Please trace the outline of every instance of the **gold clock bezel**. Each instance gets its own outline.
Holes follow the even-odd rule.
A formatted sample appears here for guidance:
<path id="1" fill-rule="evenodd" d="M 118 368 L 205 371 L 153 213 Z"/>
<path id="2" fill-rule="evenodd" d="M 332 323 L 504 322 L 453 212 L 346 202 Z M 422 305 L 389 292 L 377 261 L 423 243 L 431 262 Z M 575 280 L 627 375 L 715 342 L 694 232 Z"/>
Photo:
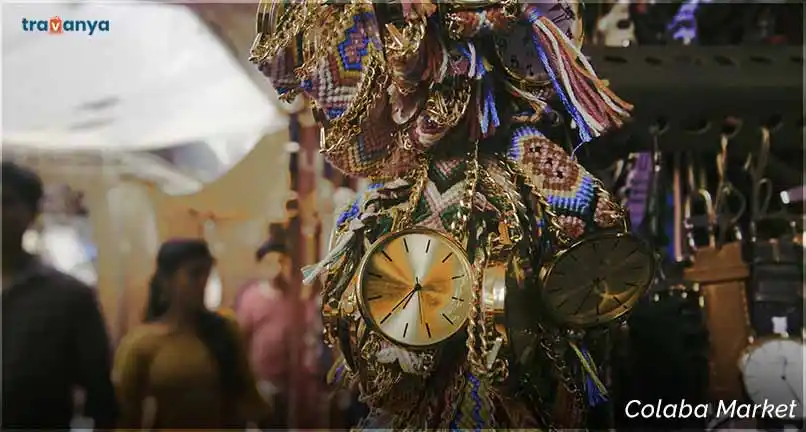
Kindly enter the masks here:
<path id="1" fill-rule="evenodd" d="M 409 235 L 418 234 L 431 236 L 445 243 L 450 249 L 460 262 L 467 276 L 468 290 L 472 290 L 472 279 L 473 271 L 465 250 L 459 243 L 445 233 L 430 228 L 420 227 L 415 227 L 385 234 L 370 246 L 361 261 L 357 270 L 356 289 L 356 295 L 358 306 L 364 321 L 370 329 L 391 343 L 412 350 L 426 350 L 431 349 L 445 342 L 458 333 L 466 326 L 468 317 L 464 317 L 461 324 L 457 325 L 455 331 L 446 337 L 436 340 L 429 344 L 409 344 L 387 334 L 377 322 L 370 312 L 365 296 L 365 274 L 371 260 L 377 252 L 397 238 Z"/>
<path id="2" fill-rule="evenodd" d="M 657 263 L 651 248 L 645 241 L 629 232 L 617 231 L 608 231 L 587 236 L 581 239 L 554 255 L 548 264 L 544 265 L 539 272 L 541 283 L 540 298 L 542 306 L 555 322 L 570 328 L 590 328 L 609 324 L 626 316 L 636 305 L 651 285 L 656 269 Z M 588 242 L 629 238 L 639 245 L 639 252 L 644 256 L 649 268 L 649 279 L 643 286 L 638 286 L 624 292 L 631 292 L 627 301 L 621 301 L 626 307 L 617 308 L 605 313 L 601 313 L 590 318 L 579 319 L 567 314 L 559 314 L 546 302 L 547 292 L 551 290 L 551 282 L 552 274 L 558 264 L 562 261 L 571 258 L 576 250 Z M 584 262 L 580 262 L 580 271 L 584 270 Z"/>
<path id="3" fill-rule="evenodd" d="M 482 300 L 484 305 L 485 319 L 488 323 L 492 325 L 497 335 L 503 338 L 503 343 L 507 345 L 509 337 L 506 326 L 506 298 L 508 294 L 508 288 L 507 284 L 509 265 L 509 259 L 507 262 L 488 265 L 485 269 L 483 275 L 483 279 Z"/>

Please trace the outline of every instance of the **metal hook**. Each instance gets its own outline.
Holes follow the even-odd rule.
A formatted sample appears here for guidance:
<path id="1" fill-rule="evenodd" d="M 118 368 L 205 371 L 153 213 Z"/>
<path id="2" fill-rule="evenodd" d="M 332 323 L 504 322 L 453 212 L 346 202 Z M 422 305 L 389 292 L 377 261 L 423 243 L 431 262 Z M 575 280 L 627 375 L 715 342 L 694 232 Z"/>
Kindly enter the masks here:
<path id="1" fill-rule="evenodd" d="M 736 189 L 726 177 L 726 171 L 728 152 L 728 146 L 730 137 L 725 134 L 721 134 L 721 151 L 716 160 L 718 179 L 714 208 L 715 213 L 713 221 L 716 227 L 717 235 L 716 242 L 719 247 L 724 243 L 727 237 L 728 230 L 734 228 L 736 238 L 740 240 L 741 234 L 736 227 L 747 206 L 747 201 L 744 195 Z M 729 201 L 731 197 L 737 199 L 738 207 L 735 212 L 730 207 Z"/>
<path id="2" fill-rule="evenodd" d="M 692 192 L 685 203 L 685 212 L 687 220 L 691 219 L 693 215 L 693 202 L 698 198 L 703 202 L 705 209 L 705 214 L 708 227 L 707 227 L 709 246 L 714 247 L 716 246 L 716 239 L 713 228 L 713 223 L 716 219 L 716 214 L 714 210 L 713 202 L 710 193 L 705 189 L 697 189 L 696 192 Z M 693 238 L 689 236 L 690 247 L 696 250 L 697 246 L 694 242 Z M 694 225 L 688 225 L 689 231 L 693 229 Z"/>
<path id="3" fill-rule="evenodd" d="M 727 152 L 729 141 L 729 137 L 725 134 L 721 134 L 721 148 L 720 152 L 717 156 L 716 160 L 716 164 L 718 177 L 718 185 L 724 183 L 725 179 L 725 168 L 727 164 Z"/>
<path id="4" fill-rule="evenodd" d="M 773 194 L 772 184 L 770 180 L 764 176 L 771 147 L 770 132 L 766 126 L 762 126 L 761 131 L 762 138 L 760 147 L 755 157 L 756 161 L 755 164 L 752 163 L 753 155 L 747 156 L 751 162 L 749 165 L 749 172 L 751 176 L 752 186 L 752 192 L 751 215 L 754 221 L 767 213 Z"/>

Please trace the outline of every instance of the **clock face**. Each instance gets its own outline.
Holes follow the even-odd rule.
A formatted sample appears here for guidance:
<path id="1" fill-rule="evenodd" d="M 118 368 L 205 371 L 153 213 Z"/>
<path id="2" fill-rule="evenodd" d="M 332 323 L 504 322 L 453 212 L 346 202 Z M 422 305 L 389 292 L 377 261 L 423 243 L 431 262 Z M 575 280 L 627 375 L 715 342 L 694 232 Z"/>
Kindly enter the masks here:
<path id="1" fill-rule="evenodd" d="M 803 364 L 806 348 L 802 342 L 783 338 L 777 338 L 764 341 L 750 348 L 741 360 L 742 375 L 746 391 L 754 403 L 762 403 L 766 400 L 774 404 L 790 404 L 794 401 L 798 403 L 795 414 L 799 418 L 803 418 L 803 382 Z"/>
<path id="2" fill-rule="evenodd" d="M 526 23 L 520 23 L 513 26 L 509 34 L 495 34 L 495 41 L 496 49 L 502 64 L 509 75 L 528 84 L 543 85 L 548 83 L 549 77 L 542 63 L 533 38 L 534 32 L 532 26 Z M 539 5 L 537 9 L 544 9 L 543 14 L 553 22 L 570 40 L 576 41 L 578 46 L 583 36 L 583 30 L 582 21 L 579 17 L 577 2 L 560 0 L 555 2 L 547 2 Z"/>
<path id="3" fill-rule="evenodd" d="M 368 323 L 393 343 L 412 348 L 425 348 L 440 343 L 462 329 L 471 309 L 473 279 L 470 265 L 462 248 L 455 242 L 439 232 L 427 229 L 416 228 L 390 234 L 380 239 L 368 250 L 359 270 L 358 288 L 361 310 Z"/>
<path id="4" fill-rule="evenodd" d="M 652 281 L 654 272 L 654 258 L 648 245 L 633 235 L 627 234 L 607 234 L 597 237 L 581 241 L 561 254 L 551 266 L 543 271 L 544 288 L 541 294 L 543 303 L 557 320 L 567 325 L 584 327 L 603 324 L 618 318 L 629 312 L 642 296 Z"/>
<path id="5" fill-rule="evenodd" d="M 523 24 L 518 24 L 513 26 L 512 30 L 509 34 L 502 36 L 497 36 L 495 40 L 496 46 L 501 62 L 507 73 L 516 79 L 535 85 L 547 83 L 549 78 L 541 61 L 534 44 L 531 25 Z"/>

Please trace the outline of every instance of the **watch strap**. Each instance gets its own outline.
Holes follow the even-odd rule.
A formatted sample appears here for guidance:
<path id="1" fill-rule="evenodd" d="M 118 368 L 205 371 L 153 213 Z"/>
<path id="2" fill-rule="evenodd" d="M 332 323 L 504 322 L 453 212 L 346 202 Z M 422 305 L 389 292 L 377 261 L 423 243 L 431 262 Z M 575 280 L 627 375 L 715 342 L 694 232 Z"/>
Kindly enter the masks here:
<path id="1" fill-rule="evenodd" d="M 696 253 L 694 266 L 684 271 L 685 279 L 699 283 L 704 303 L 706 327 L 709 333 L 709 396 L 711 400 L 743 400 L 743 386 L 737 360 L 748 345 L 751 335 L 745 279 L 749 276 L 749 270 L 742 258 L 740 242 L 732 242 L 719 247 L 702 247 Z"/>

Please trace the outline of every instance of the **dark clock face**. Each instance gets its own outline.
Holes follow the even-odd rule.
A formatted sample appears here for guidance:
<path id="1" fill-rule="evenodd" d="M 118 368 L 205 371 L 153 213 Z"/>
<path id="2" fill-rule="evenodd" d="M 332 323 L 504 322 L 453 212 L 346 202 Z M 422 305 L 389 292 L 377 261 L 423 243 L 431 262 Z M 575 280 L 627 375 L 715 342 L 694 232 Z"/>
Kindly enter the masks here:
<path id="1" fill-rule="evenodd" d="M 392 342 L 409 347 L 428 347 L 442 342 L 460 330 L 465 324 L 472 302 L 472 277 L 470 265 L 463 250 L 454 241 L 435 231 L 423 229 L 412 229 L 390 235 L 380 240 L 368 251 L 360 270 L 359 281 L 359 297 L 365 318 L 382 334 Z"/>
<path id="2" fill-rule="evenodd" d="M 631 310 L 646 290 L 653 278 L 654 260 L 650 249 L 643 241 L 629 234 L 603 236 L 583 241 L 565 251 L 546 272 L 542 297 L 544 303 L 555 318 L 568 325 L 587 326 L 602 324 L 620 317 Z"/>

